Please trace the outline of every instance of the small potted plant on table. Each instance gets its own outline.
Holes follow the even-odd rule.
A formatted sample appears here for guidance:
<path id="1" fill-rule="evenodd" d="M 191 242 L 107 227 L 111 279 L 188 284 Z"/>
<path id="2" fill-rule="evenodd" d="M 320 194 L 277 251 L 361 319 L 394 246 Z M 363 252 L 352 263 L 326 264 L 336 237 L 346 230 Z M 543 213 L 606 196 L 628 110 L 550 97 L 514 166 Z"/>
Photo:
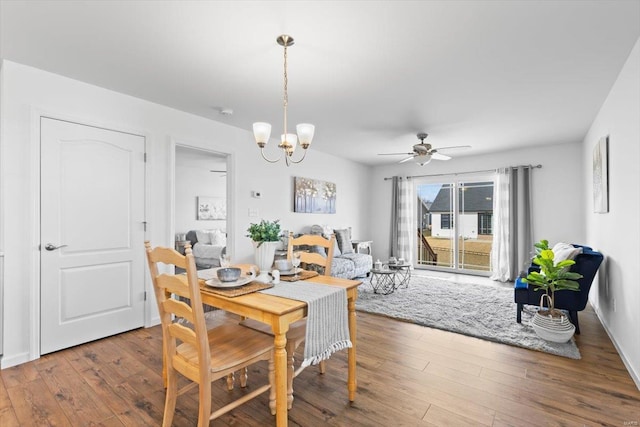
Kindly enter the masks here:
<path id="1" fill-rule="evenodd" d="M 531 323 L 537 335 L 546 340 L 556 342 L 566 342 L 572 337 L 575 331 L 575 326 L 571 324 L 565 314 L 554 308 L 554 299 L 555 291 L 565 290 L 578 291 L 580 286 L 576 280 L 582 278 L 581 274 L 569 271 L 571 266 L 575 264 L 574 260 L 569 259 L 555 262 L 553 250 L 549 248 L 547 240 L 542 240 L 535 244 L 536 254 L 532 262 L 540 267 L 540 271 L 531 271 L 523 281 L 533 286 L 536 291 L 540 289 L 545 291 L 540 300 L 540 308 L 533 317 Z M 547 308 L 544 307 L 545 298 L 547 302 Z"/>
<path id="2" fill-rule="evenodd" d="M 279 220 L 271 221 L 266 221 L 263 219 L 257 224 L 251 223 L 248 229 L 248 236 L 252 239 L 255 250 L 255 257 L 256 263 L 260 271 L 259 275 L 255 280 L 266 283 L 270 280 L 268 274 L 273 264 L 276 250 L 280 243 L 280 227 Z"/>

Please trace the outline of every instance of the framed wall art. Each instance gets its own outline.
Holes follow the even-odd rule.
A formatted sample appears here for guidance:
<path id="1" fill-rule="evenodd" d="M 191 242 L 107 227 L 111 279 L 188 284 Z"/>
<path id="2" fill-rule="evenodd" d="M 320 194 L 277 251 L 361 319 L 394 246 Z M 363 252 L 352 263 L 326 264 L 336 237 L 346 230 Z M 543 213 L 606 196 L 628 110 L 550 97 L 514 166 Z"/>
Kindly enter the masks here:
<path id="1" fill-rule="evenodd" d="M 294 212 L 305 213 L 325 213 L 332 214 L 336 213 L 336 184 L 330 182 L 300 177 L 294 177 Z"/>
<path id="2" fill-rule="evenodd" d="M 226 220 L 226 199 L 221 197 L 209 197 L 197 196 L 197 220 Z"/>
<path id="3" fill-rule="evenodd" d="M 593 157 L 593 191 L 594 213 L 606 213 L 609 211 L 608 188 L 608 171 L 609 167 L 608 162 L 608 136 L 600 139 L 594 148 Z"/>

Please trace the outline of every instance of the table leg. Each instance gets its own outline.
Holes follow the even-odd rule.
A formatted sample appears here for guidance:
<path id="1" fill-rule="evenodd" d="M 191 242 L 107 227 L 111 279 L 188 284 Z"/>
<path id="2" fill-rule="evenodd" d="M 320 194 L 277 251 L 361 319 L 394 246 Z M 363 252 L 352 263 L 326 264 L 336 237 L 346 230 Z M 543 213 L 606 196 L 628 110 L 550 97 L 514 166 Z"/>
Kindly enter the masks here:
<path id="1" fill-rule="evenodd" d="M 348 349 L 348 379 L 347 383 L 348 387 L 349 401 L 351 402 L 355 401 L 355 397 L 357 389 L 356 370 L 356 321 L 355 302 L 355 298 L 350 298 L 348 301 L 348 318 L 350 339 L 352 344 L 352 347 Z"/>
<path id="2" fill-rule="evenodd" d="M 274 344 L 275 348 L 274 353 L 275 377 L 275 387 L 276 391 L 275 395 L 276 403 L 276 426 L 281 427 L 285 427 L 288 425 L 287 396 L 287 371 L 286 332 L 278 332 L 274 331 Z"/>
<path id="3" fill-rule="evenodd" d="M 411 271 L 410 267 L 409 267 L 405 269 L 404 272 L 401 285 L 402 283 L 403 288 L 408 288 L 410 280 L 411 275 Z"/>

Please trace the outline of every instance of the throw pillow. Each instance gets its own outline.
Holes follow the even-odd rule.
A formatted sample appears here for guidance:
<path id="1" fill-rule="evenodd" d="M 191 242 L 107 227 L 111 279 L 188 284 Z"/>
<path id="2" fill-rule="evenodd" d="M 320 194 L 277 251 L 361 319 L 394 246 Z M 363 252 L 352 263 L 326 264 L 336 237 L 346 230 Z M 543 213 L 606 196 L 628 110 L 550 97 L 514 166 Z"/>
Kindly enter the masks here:
<path id="1" fill-rule="evenodd" d="M 554 262 L 557 263 L 561 261 L 569 259 L 572 260 L 579 254 L 582 253 L 582 248 L 577 246 L 577 248 L 570 244 L 561 242 L 557 242 L 552 249 L 554 253 Z"/>
<path id="2" fill-rule="evenodd" d="M 350 229 L 343 229 L 341 230 L 333 230 L 336 236 L 336 240 L 341 253 L 343 254 L 354 253 L 352 243 L 350 237 Z"/>
<path id="3" fill-rule="evenodd" d="M 313 225 L 310 230 L 310 234 L 315 235 L 320 235 L 328 239 L 330 236 L 325 235 L 324 230 L 325 232 L 325 227 L 324 227 L 320 225 Z M 327 256 L 326 252 L 324 247 L 315 245 L 310 248 L 311 253 L 312 252 L 317 253 L 325 257 Z M 334 251 L 334 256 L 335 254 L 335 249 Z"/>
<path id="4" fill-rule="evenodd" d="M 341 253 L 340 248 L 336 237 L 336 240 L 334 240 L 334 247 L 333 256 L 336 257 L 341 255 Z M 329 237 L 325 236 L 326 237 L 329 239 L 331 238 L 331 235 L 327 236 Z"/>
<path id="5" fill-rule="evenodd" d="M 327 255 L 324 247 L 316 245 L 314 245 L 310 247 L 310 252 L 315 253 L 317 253 L 326 258 Z"/>
<path id="6" fill-rule="evenodd" d="M 207 244 L 211 244 L 211 237 L 208 231 L 202 230 L 196 230 L 196 236 L 198 243 Z"/>
<path id="7" fill-rule="evenodd" d="M 210 235 L 211 240 L 211 244 L 215 246 L 226 246 L 226 236 L 224 232 L 222 230 L 216 229 L 211 232 Z"/>

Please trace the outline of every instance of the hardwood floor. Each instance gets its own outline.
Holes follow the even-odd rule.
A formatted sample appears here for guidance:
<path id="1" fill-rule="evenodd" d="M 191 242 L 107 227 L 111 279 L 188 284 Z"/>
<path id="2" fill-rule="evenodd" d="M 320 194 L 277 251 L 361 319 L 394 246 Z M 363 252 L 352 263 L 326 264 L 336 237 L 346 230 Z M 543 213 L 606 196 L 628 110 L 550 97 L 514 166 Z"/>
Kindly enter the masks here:
<path id="1" fill-rule="evenodd" d="M 636 426 L 640 424 L 640 394 L 591 308 L 580 314 L 582 334 L 576 338 L 583 359 L 573 360 L 419 326 L 364 313 L 358 313 L 358 393 L 354 405 L 348 405 L 346 383 L 347 359 L 344 351 L 334 355 L 327 365 L 327 373 L 321 376 L 315 368 L 306 369 L 295 381 L 295 401 L 289 416 L 290 426 L 483 426 L 593 426 L 597 425 Z M 161 335 L 159 326 L 126 333 L 48 355 L 29 363 L 0 371 L 0 426 L 144 426 L 161 424 L 164 399 L 161 376 Z M 268 411 L 268 392 L 214 421 L 211 425 L 256 426 L 274 425 L 274 419 Z M 194 426 L 197 412 L 197 393 L 196 389 L 178 399 L 174 426 Z M 228 393 L 223 382 L 213 384 L 214 407 L 244 392 L 239 387 Z M 249 374 L 249 388 L 253 379 L 266 375 L 266 365 L 260 365 Z M 217 321 L 229 319 L 218 313 Z"/>

